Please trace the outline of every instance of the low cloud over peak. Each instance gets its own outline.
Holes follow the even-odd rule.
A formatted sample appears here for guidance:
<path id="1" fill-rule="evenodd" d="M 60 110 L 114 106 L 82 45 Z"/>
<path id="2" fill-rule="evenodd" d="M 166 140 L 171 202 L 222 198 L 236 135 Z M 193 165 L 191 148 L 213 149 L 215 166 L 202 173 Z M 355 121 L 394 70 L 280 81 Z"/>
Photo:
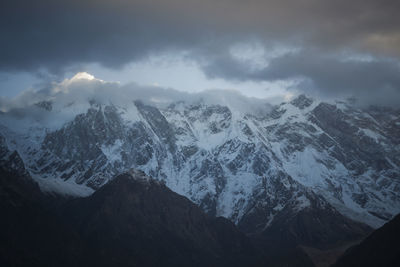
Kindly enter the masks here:
<path id="1" fill-rule="evenodd" d="M 99 105 L 113 105 L 125 108 L 131 108 L 136 100 L 159 107 L 165 108 L 174 103 L 182 102 L 186 105 L 190 105 L 203 103 L 209 105 L 223 105 L 231 108 L 237 112 L 244 114 L 250 113 L 253 114 L 269 111 L 273 100 L 252 98 L 244 96 L 237 91 L 229 90 L 209 90 L 199 93 L 187 93 L 168 88 L 164 88 L 157 86 L 144 86 L 133 83 L 122 85 L 117 82 L 109 82 L 101 80 L 88 73 L 80 72 L 75 75 L 71 78 L 58 83 L 54 82 L 44 88 L 37 90 L 27 90 L 12 99 L 8 98 L 0 98 L 0 109 L 3 113 L 3 120 L 7 114 L 7 117 L 20 120 L 20 122 L 15 121 L 16 124 L 23 123 L 23 119 L 32 119 L 42 123 L 57 124 L 68 120 L 81 113 L 85 113 L 90 106 L 94 104 Z"/>

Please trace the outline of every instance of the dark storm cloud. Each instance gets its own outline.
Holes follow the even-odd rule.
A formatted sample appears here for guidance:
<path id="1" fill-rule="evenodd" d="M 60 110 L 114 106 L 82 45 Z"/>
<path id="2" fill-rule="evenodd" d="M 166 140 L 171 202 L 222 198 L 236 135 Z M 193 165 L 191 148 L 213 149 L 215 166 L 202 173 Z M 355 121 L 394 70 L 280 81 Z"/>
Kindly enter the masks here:
<path id="1" fill-rule="evenodd" d="M 191 46 L 194 35 L 188 34 L 189 29 L 183 28 L 170 19 L 167 24 L 162 22 L 163 17 L 140 5 L 115 2 L 104 3 L 100 1 L 27 1 L 13 0 L 5 2 L 1 12 L 1 27 L 2 41 L 0 45 L 0 68 L 4 70 L 24 70 L 33 71 L 43 68 L 56 72 L 62 70 L 66 67 L 78 63 L 97 62 L 109 67 L 117 68 L 124 64 L 143 57 L 150 51 L 158 51 L 164 49 L 179 47 Z"/>
<path id="2" fill-rule="evenodd" d="M 294 42 L 300 45 L 309 45 L 333 49 L 348 46 L 376 53 L 384 53 L 396 56 L 400 56 L 400 30 L 399 1 L 378 0 L 332 1 L 309 0 L 295 1 L 269 1 L 253 0 L 245 1 L 229 0 L 209 1 L 179 0 L 133 1 L 121 0 L 109 1 L 77 0 L 63 1 L 38 0 L 34 1 L 6 0 L 1 3 L 0 25 L 2 40 L 0 47 L 0 69 L 33 70 L 41 67 L 57 70 L 71 64 L 82 62 L 98 62 L 111 67 L 117 67 L 151 53 L 166 49 L 190 49 L 215 42 L 241 41 L 250 35 L 272 42 Z"/>
<path id="3" fill-rule="evenodd" d="M 384 59 L 378 60 L 374 59 L 356 58 L 350 59 L 333 55 L 322 54 L 316 51 L 304 50 L 300 51 L 288 53 L 282 56 L 272 59 L 266 67 L 259 69 L 253 70 L 246 64 L 235 59 L 228 53 L 221 53 L 219 56 L 209 60 L 203 67 L 206 74 L 211 78 L 222 77 L 229 80 L 248 80 L 259 81 L 296 80 L 301 82 L 296 88 L 313 94 L 317 93 L 323 96 L 333 97 L 344 96 L 362 96 L 363 100 L 370 104 L 377 100 L 381 103 L 386 102 L 397 106 L 400 101 L 400 65 L 398 61 L 394 60 Z"/>
<path id="4" fill-rule="evenodd" d="M 144 1 L 112 0 L 72 0 L 68 1 L 46 0 L 2 0 L 0 6 L 0 71 L 49 71 L 53 73 L 62 73 L 69 67 L 83 63 L 98 63 L 111 68 L 119 68 L 130 62 L 144 59 L 150 54 L 175 51 L 189 51 L 193 59 L 201 59 L 206 72 L 214 76 L 268 80 L 292 78 L 297 75 L 309 78 L 315 86 L 331 92 L 339 90 L 353 90 L 358 93 L 363 88 L 381 87 L 398 89 L 399 83 L 395 76 L 398 72 L 396 65 L 400 57 L 400 0 L 358 0 L 348 1 L 300 0 L 296 1 L 280 0 L 250 0 L 246 1 L 232 0 L 150 0 Z M 273 59 L 270 68 L 258 73 L 248 73 L 248 67 L 238 64 L 228 57 L 219 57 L 220 51 L 227 51 L 232 44 L 249 41 L 256 40 L 267 47 L 289 45 L 303 51 L 318 51 L 315 56 L 305 53 Z M 367 54 L 375 59 L 370 62 L 344 62 L 334 59 L 335 55 L 340 55 L 344 51 L 348 53 Z"/>

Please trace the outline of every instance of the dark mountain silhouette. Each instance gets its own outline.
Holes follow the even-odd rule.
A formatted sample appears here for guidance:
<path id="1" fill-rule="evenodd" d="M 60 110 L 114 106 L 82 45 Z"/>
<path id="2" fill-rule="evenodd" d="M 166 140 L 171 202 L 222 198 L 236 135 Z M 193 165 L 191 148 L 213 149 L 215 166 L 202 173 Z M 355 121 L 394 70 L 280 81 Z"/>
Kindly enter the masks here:
<path id="1" fill-rule="evenodd" d="M 87 198 L 77 199 L 68 203 L 62 212 L 62 216 L 77 230 L 86 243 L 83 253 L 83 264 L 94 264 L 98 266 L 233 266 L 253 265 L 261 254 L 257 250 L 246 236 L 237 230 L 235 226 L 227 219 L 209 217 L 198 207 L 186 198 L 171 191 L 163 184 L 153 180 L 140 172 L 122 174 Z"/>
<path id="2" fill-rule="evenodd" d="M 345 254 L 332 266 L 336 267 L 359 266 L 380 266 L 391 267 L 400 266 L 400 215 L 398 215 L 393 219 L 375 231 L 363 241 L 359 244 L 347 250 Z"/>
<path id="3" fill-rule="evenodd" d="M 3 218 L 0 222 L 0 234 L 2 242 L 0 249 L 0 262 L 2 266 L 174 266 L 234 266 L 253 265 L 261 259 L 261 254 L 246 236 L 237 230 L 231 222 L 223 218 L 212 218 L 207 216 L 194 204 L 187 199 L 171 191 L 163 185 L 148 178 L 137 173 L 133 175 L 127 173 L 120 175 L 90 197 L 71 200 L 64 200 L 43 196 L 38 187 L 29 177 L 21 177 L 18 173 L 0 168 L 0 205 Z"/>
<path id="4" fill-rule="evenodd" d="M 50 196 L 44 196 L 41 192 L 38 185 L 29 177 L 24 169 L 6 168 L 0 165 L 0 211 L 1 215 L 0 226 L 0 266 L 74 266 L 75 258 L 81 250 L 81 241 L 78 234 L 51 211 L 51 207 L 50 203 L 57 199 Z M 20 160 L 17 152 L 14 156 L 14 163 Z"/>
<path id="5" fill-rule="evenodd" d="M 347 219 L 338 213 L 327 203 L 321 206 L 321 199 L 313 202 L 309 209 L 304 209 L 300 212 L 294 212 L 299 206 L 298 200 L 286 206 L 287 214 L 284 209 L 267 230 L 249 233 L 245 223 L 239 225 L 246 235 L 227 219 L 208 215 L 199 207 L 183 196 L 177 194 L 166 187 L 164 183 L 151 178 L 140 171 L 132 170 L 119 175 L 88 197 L 71 199 L 55 195 L 43 194 L 26 169 L 18 152 L 9 150 L 5 142 L 1 138 L 0 187 L 1 213 L 4 219 L 0 221 L 0 235 L 2 242 L 0 249 L 0 263 L 5 266 L 186 266 L 262 266 L 266 264 L 270 266 L 313 266 L 311 259 L 299 245 L 335 244 L 337 240 L 353 239 L 363 235 L 368 228 Z M 256 220 L 246 223 L 251 228 Z M 327 227 L 327 218 L 333 222 Z M 318 196 L 308 196 L 308 200 Z M 315 214 L 315 210 L 323 213 Z M 328 233 L 323 234 L 324 228 Z"/>

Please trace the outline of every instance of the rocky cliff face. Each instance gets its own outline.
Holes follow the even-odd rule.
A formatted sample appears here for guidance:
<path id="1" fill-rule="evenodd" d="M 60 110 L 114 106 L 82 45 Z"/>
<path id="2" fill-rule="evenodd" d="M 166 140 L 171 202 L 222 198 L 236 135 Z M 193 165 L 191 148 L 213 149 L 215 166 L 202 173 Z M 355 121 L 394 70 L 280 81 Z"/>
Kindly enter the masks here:
<path id="1" fill-rule="evenodd" d="M 262 233 L 279 221 L 282 214 L 300 214 L 308 209 L 312 209 L 339 215 L 377 227 L 400 211 L 400 111 L 380 108 L 359 109 L 346 102 L 325 103 L 301 96 L 292 101 L 273 107 L 269 112 L 257 113 L 240 112 L 232 107 L 199 101 L 195 103 L 176 102 L 164 107 L 133 100 L 130 105 L 122 106 L 91 102 L 87 109 L 59 127 L 48 129 L 37 124 L 31 130 L 15 133 L 3 126 L 2 131 L 7 143 L 18 151 L 31 175 L 40 183 L 43 189 L 61 191 L 67 194 L 87 195 L 100 188 L 115 175 L 131 168 L 136 168 L 164 183 L 172 190 L 189 198 L 209 214 L 227 217 L 248 233 Z M 43 111 L 52 114 L 60 113 L 48 104 Z"/>

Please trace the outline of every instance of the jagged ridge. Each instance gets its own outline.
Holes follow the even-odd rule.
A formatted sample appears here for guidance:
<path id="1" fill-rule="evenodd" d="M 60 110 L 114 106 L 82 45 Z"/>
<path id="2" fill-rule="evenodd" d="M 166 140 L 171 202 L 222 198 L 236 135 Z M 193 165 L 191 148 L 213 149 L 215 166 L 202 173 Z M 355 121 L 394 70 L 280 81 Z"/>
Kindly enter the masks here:
<path id="1" fill-rule="evenodd" d="M 21 138 L 5 134 L 9 143 L 16 142 L 15 147 L 22 156 L 31 174 L 43 184 L 52 179 L 61 179 L 67 183 L 87 186 L 96 190 L 109 181 L 113 175 L 134 167 L 162 181 L 175 192 L 187 196 L 210 214 L 227 217 L 249 232 L 261 232 L 272 225 L 275 218 L 290 204 L 294 213 L 310 206 L 312 200 L 309 196 L 314 195 L 345 216 L 376 226 L 380 225 L 400 210 L 399 158 L 399 111 L 374 108 L 360 110 L 344 102 L 324 103 L 301 96 L 291 102 L 276 106 L 267 114 L 244 114 L 226 106 L 208 104 L 204 102 L 192 103 L 178 102 L 162 108 L 136 101 L 125 107 L 101 104 L 93 102 L 87 112 L 80 114 L 60 128 L 44 133 L 36 143 L 28 143 L 34 138 Z M 44 112 L 56 112 L 47 106 Z"/>

